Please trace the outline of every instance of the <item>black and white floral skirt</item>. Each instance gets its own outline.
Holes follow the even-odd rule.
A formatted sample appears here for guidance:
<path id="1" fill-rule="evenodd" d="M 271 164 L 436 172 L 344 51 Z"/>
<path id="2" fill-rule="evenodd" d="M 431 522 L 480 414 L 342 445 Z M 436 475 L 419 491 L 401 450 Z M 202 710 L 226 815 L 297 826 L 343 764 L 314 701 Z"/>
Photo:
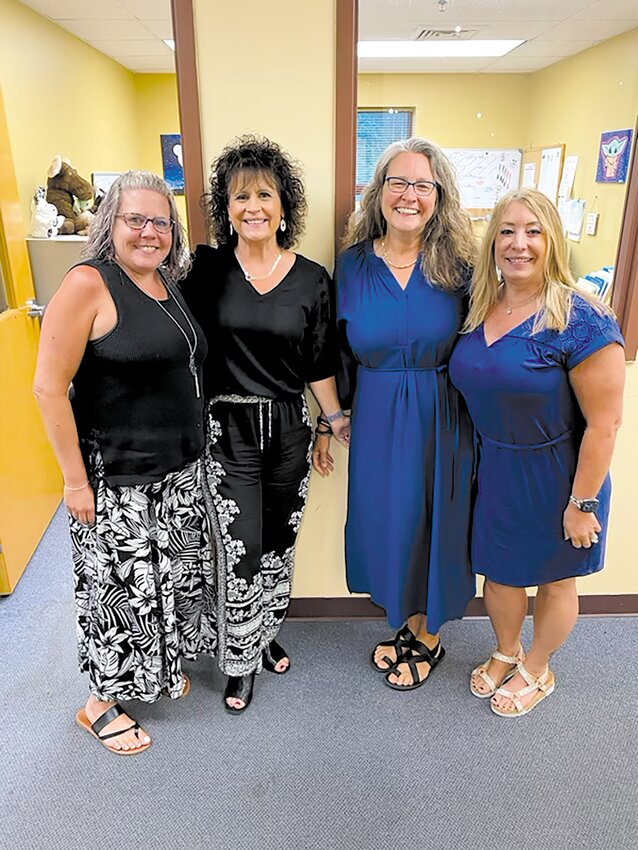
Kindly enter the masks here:
<path id="1" fill-rule="evenodd" d="M 100 452 L 94 445 L 88 453 L 89 478 L 95 491 L 96 521 L 91 528 L 70 517 L 74 571 L 80 670 L 88 672 L 91 692 L 99 699 L 156 701 L 163 693 L 177 699 L 183 692 L 182 659 L 194 659 L 199 652 L 215 653 L 216 647 L 214 578 L 210 526 L 203 495 L 203 467 L 199 460 L 169 474 L 159 482 L 145 485 L 111 487 L 106 484 Z"/>

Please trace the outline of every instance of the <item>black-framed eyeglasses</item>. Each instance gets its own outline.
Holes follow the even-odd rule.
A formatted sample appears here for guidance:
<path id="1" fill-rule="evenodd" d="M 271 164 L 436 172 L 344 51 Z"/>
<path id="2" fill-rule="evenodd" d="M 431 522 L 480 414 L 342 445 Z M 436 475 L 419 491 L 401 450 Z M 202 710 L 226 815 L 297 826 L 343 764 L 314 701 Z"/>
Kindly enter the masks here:
<path id="1" fill-rule="evenodd" d="M 434 181 L 424 180 L 410 181 L 403 178 L 389 176 L 384 179 L 388 187 L 391 192 L 398 195 L 402 194 L 407 190 L 409 186 L 413 187 L 416 195 L 420 197 L 428 197 L 432 194 L 434 190 L 439 188 L 439 184 Z"/>
<path id="2" fill-rule="evenodd" d="M 115 218 L 121 218 L 130 229 L 137 230 L 143 230 L 148 221 L 151 223 L 156 232 L 164 234 L 170 232 L 175 223 L 173 219 L 160 216 L 158 217 L 146 217 L 140 214 L 134 213 L 127 213 L 125 214 L 118 214 Z"/>

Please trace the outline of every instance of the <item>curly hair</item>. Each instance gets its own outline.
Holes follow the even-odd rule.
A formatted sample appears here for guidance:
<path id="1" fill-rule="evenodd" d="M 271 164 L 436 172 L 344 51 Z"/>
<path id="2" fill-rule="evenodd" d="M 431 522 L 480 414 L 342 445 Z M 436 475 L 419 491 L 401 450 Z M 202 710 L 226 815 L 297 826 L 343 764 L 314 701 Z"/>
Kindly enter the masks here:
<path id="1" fill-rule="evenodd" d="M 477 254 L 477 245 L 471 226 L 469 215 L 461 208 L 460 197 L 453 168 L 447 157 L 437 145 L 423 137 L 413 137 L 408 139 L 395 142 L 388 146 L 379 159 L 372 179 L 364 191 L 359 208 L 351 214 L 343 242 L 343 249 L 358 242 L 380 238 L 386 233 L 387 223 L 383 215 L 381 202 L 385 181 L 390 163 L 402 152 L 418 153 L 428 158 L 434 179 L 437 183 L 437 200 L 434 213 L 422 232 L 422 270 L 431 282 L 442 288 L 457 288 L 465 283 L 468 271 L 473 267 Z"/>
<path id="2" fill-rule="evenodd" d="M 234 180 L 239 176 L 264 175 L 278 191 L 283 209 L 286 223 L 286 231 L 277 230 L 277 241 L 282 248 L 289 248 L 295 245 L 303 233 L 307 206 L 303 181 L 300 166 L 276 143 L 264 137 L 247 133 L 235 139 L 227 145 L 212 164 L 209 184 L 210 190 L 202 196 L 202 208 L 206 216 L 210 239 L 218 245 L 236 245 L 237 233 L 230 235 L 228 207 L 230 193 Z"/>
<path id="3" fill-rule="evenodd" d="M 574 294 L 578 293 L 582 298 L 590 303 L 599 314 L 614 314 L 597 296 L 578 288 L 570 271 L 563 227 L 558 211 L 550 199 L 539 190 L 527 187 L 511 191 L 499 200 L 494 209 L 483 240 L 472 283 L 469 312 L 462 332 L 470 332 L 480 326 L 499 299 L 500 278 L 495 259 L 495 242 L 506 211 L 513 202 L 523 203 L 538 220 L 545 240 L 544 279 L 539 299 L 542 307 L 537 314 L 532 329 L 533 335 L 545 329 L 564 331 L 569 323 Z"/>
<path id="4" fill-rule="evenodd" d="M 126 191 L 143 190 L 153 191 L 167 199 L 169 205 L 170 217 L 173 221 L 172 240 L 170 251 L 161 267 L 172 281 L 177 281 L 186 276 L 191 264 L 190 253 L 183 226 L 180 219 L 173 193 L 162 178 L 152 172 L 133 170 L 124 173 L 116 179 L 101 202 L 89 231 L 87 243 L 81 253 L 81 258 L 102 261 L 115 259 L 115 249 L 112 236 L 116 218 L 119 212 L 122 194 Z"/>

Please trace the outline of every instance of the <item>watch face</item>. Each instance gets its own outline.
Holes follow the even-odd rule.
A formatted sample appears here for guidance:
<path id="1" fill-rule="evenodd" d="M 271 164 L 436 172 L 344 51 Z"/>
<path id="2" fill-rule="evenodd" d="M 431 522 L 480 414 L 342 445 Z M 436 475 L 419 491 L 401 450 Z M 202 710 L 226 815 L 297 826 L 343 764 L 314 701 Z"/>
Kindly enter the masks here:
<path id="1" fill-rule="evenodd" d="M 579 509 L 584 512 L 594 512 L 598 509 L 599 503 L 599 499 L 583 499 L 580 504 Z"/>

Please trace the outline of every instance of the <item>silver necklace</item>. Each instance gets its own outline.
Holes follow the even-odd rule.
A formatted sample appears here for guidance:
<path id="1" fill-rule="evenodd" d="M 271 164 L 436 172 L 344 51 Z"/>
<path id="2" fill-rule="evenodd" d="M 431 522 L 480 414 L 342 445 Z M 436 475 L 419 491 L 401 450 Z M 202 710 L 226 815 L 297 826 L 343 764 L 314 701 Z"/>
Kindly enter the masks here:
<path id="1" fill-rule="evenodd" d="M 504 296 L 503 302 L 506 310 L 507 315 L 511 315 L 513 310 L 517 309 L 521 307 L 529 304 L 538 297 L 539 293 L 539 291 L 526 300 L 518 304 L 511 305 L 506 301 Z"/>
<path id="2" fill-rule="evenodd" d="M 247 282 L 251 283 L 269 278 L 274 273 L 282 258 L 284 252 L 280 251 L 268 273 L 264 275 L 258 276 L 251 275 L 246 269 L 239 258 L 237 251 L 235 251 L 235 256 L 243 274 Z"/>
<path id="3" fill-rule="evenodd" d="M 143 289 L 128 275 L 127 276 L 132 280 L 136 287 L 157 304 L 157 305 L 168 317 L 178 329 L 184 338 L 188 347 L 189 357 L 188 368 L 193 378 L 197 399 L 201 395 L 196 363 L 195 362 L 195 355 L 198 345 L 198 339 L 196 331 L 187 314 L 177 299 L 173 297 L 174 302 L 182 313 L 193 336 L 193 343 L 189 338 L 185 330 L 177 320 L 166 308 L 161 301 Z M 170 299 L 171 293 L 169 286 L 163 281 Z M 123 271 L 120 267 L 120 277 Z"/>
<path id="4" fill-rule="evenodd" d="M 385 240 L 381 238 L 381 249 L 383 258 L 387 264 L 393 268 L 401 270 L 409 268 L 413 266 L 418 262 L 419 256 L 412 261 L 407 264 L 403 265 L 399 265 L 394 263 L 390 260 L 385 247 Z"/>

